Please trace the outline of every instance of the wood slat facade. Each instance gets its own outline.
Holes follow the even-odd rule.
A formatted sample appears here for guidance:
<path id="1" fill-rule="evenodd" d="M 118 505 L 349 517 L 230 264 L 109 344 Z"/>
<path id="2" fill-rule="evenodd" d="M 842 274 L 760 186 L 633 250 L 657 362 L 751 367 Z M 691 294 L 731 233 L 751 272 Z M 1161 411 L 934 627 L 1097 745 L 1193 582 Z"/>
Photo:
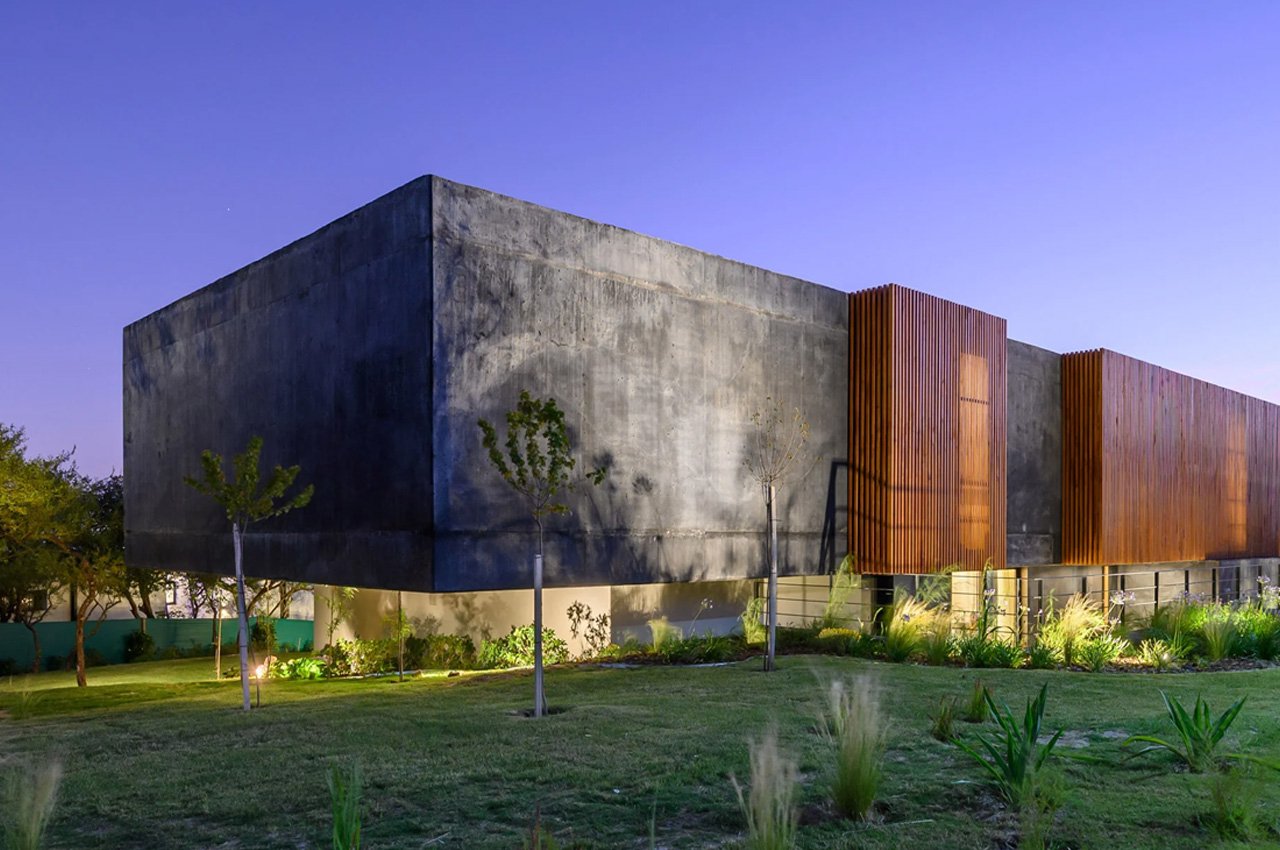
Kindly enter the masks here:
<path id="1" fill-rule="evenodd" d="M 978 570 L 989 559 L 996 568 L 1004 568 L 1006 541 L 1007 368 L 1005 319 L 893 284 L 850 294 L 850 413 L 849 540 L 861 572 L 875 574 L 927 573 L 951 565 Z"/>
<path id="2" fill-rule="evenodd" d="M 1081 564 L 1118 564 L 1247 557 L 1275 557 L 1280 551 L 1280 406 L 1276 405 L 1107 350 L 1096 350 L 1063 355 L 1063 562 Z"/>

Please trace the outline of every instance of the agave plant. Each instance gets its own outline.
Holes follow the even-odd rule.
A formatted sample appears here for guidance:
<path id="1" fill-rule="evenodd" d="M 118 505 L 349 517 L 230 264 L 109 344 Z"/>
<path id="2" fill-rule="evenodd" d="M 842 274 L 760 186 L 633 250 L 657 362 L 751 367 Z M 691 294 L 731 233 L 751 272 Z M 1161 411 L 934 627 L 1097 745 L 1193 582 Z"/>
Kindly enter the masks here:
<path id="1" fill-rule="evenodd" d="M 1021 810 L 1035 801 L 1037 773 L 1041 770 L 1063 733 L 1060 728 L 1044 745 L 1037 742 L 1040 736 L 1047 695 L 1047 685 L 1043 685 L 1036 699 L 1028 700 L 1022 722 L 1017 719 L 1007 705 L 1002 702 L 998 705 L 989 693 L 984 694 L 989 710 L 1001 728 L 994 739 L 978 735 L 981 750 L 957 739 L 955 744 L 981 765 L 992 778 L 1001 794 L 1012 805 Z"/>
<path id="2" fill-rule="evenodd" d="M 1216 769 L 1215 750 L 1243 708 L 1245 697 L 1236 701 L 1215 720 L 1207 704 L 1199 694 L 1191 713 L 1176 699 L 1160 691 L 1166 710 L 1179 735 L 1179 741 L 1171 742 L 1155 736 L 1139 735 L 1131 736 L 1124 741 L 1122 747 L 1138 742 L 1151 745 L 1136 752 L 1134 757 L 1158 750 L 1167 750 L 1184 762 L 1191 771 L 1198 773 Z M 1222 758 L 1250 761 L 1279 769 L 1276 765 L 1256 757 L 1238 753 L 1227 753 Z"/>

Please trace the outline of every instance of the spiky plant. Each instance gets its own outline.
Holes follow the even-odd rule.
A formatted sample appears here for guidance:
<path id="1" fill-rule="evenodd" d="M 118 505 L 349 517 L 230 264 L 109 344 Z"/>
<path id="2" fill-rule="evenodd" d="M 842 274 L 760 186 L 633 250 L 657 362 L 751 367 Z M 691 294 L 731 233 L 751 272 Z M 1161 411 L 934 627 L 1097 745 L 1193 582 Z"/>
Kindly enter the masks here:
<path id="1" fill-rule="evenodd" d="M 837 810 L 846 817 L 858 820 L 866 819 L 876 798 L 881 780 L 886 736 L 876 686 L 867 676 L 846 681 L 835 680 L 830 684 L 826 711 L 822 718 L 822 727 L 826 738 L 835 750 L 836 766 L 831 788 L 832 799 Z"/>

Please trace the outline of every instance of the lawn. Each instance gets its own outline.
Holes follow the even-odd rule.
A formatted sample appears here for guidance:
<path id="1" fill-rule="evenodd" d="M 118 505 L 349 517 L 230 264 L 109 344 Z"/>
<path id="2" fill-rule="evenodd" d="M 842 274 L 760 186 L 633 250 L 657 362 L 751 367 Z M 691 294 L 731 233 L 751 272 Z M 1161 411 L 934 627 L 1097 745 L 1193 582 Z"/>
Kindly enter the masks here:
<path id="1" fill-rule="evenodd" d="M 651 817 L 660 848 L 738 847 L 744 826 L 728 776 L 748 773 L 746 740 L 776 723 L 783 746 L 800 762 L 805 809 L 800 848 L 988 848 L 1012 846 L 1017 828 L 966 755 L 929 737 L 930 715 L 944 695 L 965 696 L 979 677 L 1016 708 L 1048 682 L 1047 727 L 1065 727 L 1096 763 L 1058 759 L 1069 790 L 1052 837 L 1054 846 L 1081 848 L 1199 848 L 1219 843 L 1199 821 L 1210 812 L 1207 778 L 1176 770 L 1170 757 L 1123 761 L 1114 732 L 1170 734 L 1157 687 L 1190 702 L 1201 692 L 1217 712 L 1247 694 L 1246 708 L 1228 738 L 1227 747 L 1280 759 L 1280 669 L 1166 675 L 976 670 L 885 664 L 850 658 L 784 657 L 776 674 L 759 673 L 759 659 L 723 667 L 555 668 L 548 673 L 548 699 L 564 712 L 535 721 L 518 714 L 532 700 L 528 673 L 347 681 L 271 683 L 263 690 L 263 707 L 247 716 L 237 710 L 237 684 L 202 681 L 208 658 L 90 670 L 92 688 L 78 692 L 62 674 L 45 674 L 0 685 L 0 708 L 29 716 L 0 718 L 0 758 L 11 764 L 25 757 L 59 756 L 68 772 L 51 836 L 54 847 L 328 847 L 326 771 L 333 762 L 359 762 L 365 774 L 365 848 L 438 847 L 518 850 L 536 810 L 563 846 L 648 848 Z M 891 726 L 880 822 L 861 826 L 834 819 L 822 802 L 832 763 L 814 722 L 825 680 L 850 674 L 871 674 L 879 684 Z M 1280 785 L 1269 776 L 1256 782 L 1257 806 L 1268 823 L 1280 818 Z M 970 739 L 979 727 L 959 724 Z"/>

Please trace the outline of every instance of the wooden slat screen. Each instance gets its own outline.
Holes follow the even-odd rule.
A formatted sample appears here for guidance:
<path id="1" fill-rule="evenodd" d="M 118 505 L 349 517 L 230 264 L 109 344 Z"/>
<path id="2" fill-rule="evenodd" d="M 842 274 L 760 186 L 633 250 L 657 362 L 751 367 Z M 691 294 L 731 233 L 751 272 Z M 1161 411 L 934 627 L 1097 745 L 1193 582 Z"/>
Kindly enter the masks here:
<path id="1" fill-rule="evenodd" d="M 892 284 L 850 295 L 850 551 L 857 557 L 860 570 L 867 573 L 926 573 L 951 565 L 978 570 L 989 558 L 996 568 L 1004 567 L 1006 520 L 1006 324 L 1004 319 Z"/>
<path id="2" fill-rule="evenodd" d="M 1064 429 L 1063 488 L 1063 561 L 1069 564 L 1118 564 L 1239 557 L 1263 557 L 1280 555 L 1280 407 L 1106 349 L 1064 355 L 1062 375 Z"/>

